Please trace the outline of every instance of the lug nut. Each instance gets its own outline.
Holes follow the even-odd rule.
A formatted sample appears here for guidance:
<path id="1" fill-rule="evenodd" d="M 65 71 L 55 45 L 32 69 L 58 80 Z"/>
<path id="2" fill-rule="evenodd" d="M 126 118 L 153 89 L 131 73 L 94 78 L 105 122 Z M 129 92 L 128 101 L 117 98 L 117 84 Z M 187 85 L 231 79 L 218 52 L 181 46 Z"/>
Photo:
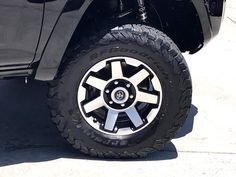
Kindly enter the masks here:
<path id="1" fill-rule="evenodd" d="M 126 87 L 129 88 L 132 86 L 129 84 L 127 84 Z"/>
<path id="2" fill-rule="evenodd" d="M 105 92 L 106 92 L 107 94 L 111 92 L 107 89 Z"/>
<path id="3" fill-rule="evenodd" d="M 109 104 L 113 104 L 113 101 L 109 101 Z"/>
<path id="4" fill-rule="evenodd" d="M 125 107 L 125 104 L 121 104 L 122 107 Z"/>
<path id="5" fill-rule="evenodd" d="M 114 83 L 115 85 L 119 85 L 117 84 L 120 82 L 116 81 Z"/>
<path id="6" fill-rule="evenodd" d="M 133 99 L 135 97 L 132 95 L 130 95 L 130 99 Z"/>

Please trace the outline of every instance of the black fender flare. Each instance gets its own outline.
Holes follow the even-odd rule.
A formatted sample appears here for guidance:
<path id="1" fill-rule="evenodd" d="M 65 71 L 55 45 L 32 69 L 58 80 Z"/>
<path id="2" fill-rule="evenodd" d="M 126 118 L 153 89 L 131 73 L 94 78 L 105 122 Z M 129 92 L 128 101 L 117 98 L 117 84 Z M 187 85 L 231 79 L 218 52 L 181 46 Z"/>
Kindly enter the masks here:
<path id="1" fill-rule="evenodd" d="M 203 45 L 206 45 L 210 40 L 211 39 L 216 36 L 219 32 L 222 20 L 224 16 L 226 1 L 227 0 L 212 0 L 206 3 L 205 2 L 204 0 L 191 0 L 193 4 L 194 5 L 199 17 L 202 29 L 203 37 L 204 37 L 204 41 Z"/>
<path id="2" fill-rule="evenodd" d="M 54 79 L 58 71 L 58 69 L 61 63 L 63 56 L 72 37 L 72 36 L 84 14 L 94 0 L 67 0 L 67 2 L 64 7 L 62 12 L 54 28 L 46 45 L 40 60 L 38 67 L 36 71 L 35 79 L 38 80 L 46 81 L 50 81 Z M 65 24 L 69 24 L 70 25 L 65 26 Z M 67 22 L 69 18 L 70 22 Z M 62 36 L 61 34 L 63 34 L 63 38 Z"/>
<path id="3" fill-rule="evenodd" d="M 207 8 L 203 0 L 192 0 L 193 5 L 194 5 L 199 17 L 202 28 L 203 35 L 204 39 L 204 44 L 207 44 L 210 39 L 211 39 L 213 35 L 210 19 L 209 15 L 206 8 Z"/>

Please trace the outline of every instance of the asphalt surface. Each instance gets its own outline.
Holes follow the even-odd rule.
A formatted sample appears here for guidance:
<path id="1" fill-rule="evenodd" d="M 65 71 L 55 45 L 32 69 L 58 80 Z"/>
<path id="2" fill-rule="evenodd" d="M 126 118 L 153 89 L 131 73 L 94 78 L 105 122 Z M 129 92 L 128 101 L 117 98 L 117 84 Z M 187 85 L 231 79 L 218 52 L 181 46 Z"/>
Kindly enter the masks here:
<path id="1" fill-rule="evenodd" d="M 193 177 L 206 176 L 223 177 L 221 176 L 231 177 L 236 176 L 236 73 L 235 69 L 236 63 L 235 51 L 236 47 L 236 0 L 228 0 L 227 9 L 224 22 L 220 34 L 209 45 L 197 54 L 192 56 L 185 54 L 186 59 L 189 65 L 191 71 L 194 87 L 193 102 L 189 116 L 183 128 L 172 142 L 168 144 L 162 152 L 157 152 L 145 159 L 120 161 L 115 160 L 95 159 L 85 156 L 74 150 L 60 137 L 55 127 L 51 122 L 46 102 L 47 87 L 44 83 L 33 81 L 26 85 L 23 80 L 18 80 L 0 81 L 0 173 L 0 177 L 37 177 L 48 176 L 52 177 L 77 176 L 103 176 L 145 176 L 189 176 Z"/>

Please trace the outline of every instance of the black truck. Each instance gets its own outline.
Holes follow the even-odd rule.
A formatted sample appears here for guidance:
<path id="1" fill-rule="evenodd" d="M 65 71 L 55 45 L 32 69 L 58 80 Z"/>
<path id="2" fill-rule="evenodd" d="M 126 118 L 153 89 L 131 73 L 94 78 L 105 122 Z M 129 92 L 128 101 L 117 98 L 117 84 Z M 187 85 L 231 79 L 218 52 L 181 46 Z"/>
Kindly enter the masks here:
<path id="1" fill-rule="evenodd" d="M 47 82 L 49 86 L 48 101 L 52 119 L 65 139 L 75 148 L 86 154 L 98 157 L 119 158 L 134 158 L 145 157 L 150 153 L 163 148 L 166 142 L 170 141 L 185 121 L 191 105 L 192 89 L 191 77 L 182 53 L 187 52 L 194 54 L 207 44 L 219 31 L 224 12 L 226 0 L 0 0 L 0 79 L 7 79 L 14 78 L 33 79 Z"/>

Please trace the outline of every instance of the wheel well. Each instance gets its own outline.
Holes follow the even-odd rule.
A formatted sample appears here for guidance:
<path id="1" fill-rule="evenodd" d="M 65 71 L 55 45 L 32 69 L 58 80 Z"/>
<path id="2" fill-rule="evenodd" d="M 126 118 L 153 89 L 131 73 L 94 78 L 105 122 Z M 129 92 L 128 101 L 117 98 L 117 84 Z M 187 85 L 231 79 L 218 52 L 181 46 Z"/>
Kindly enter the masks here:
<path id="1" fill-rule="evenodd" d="M 171 39 L 175 42 L 182 52 L 189 51 L 193 52 L 199 48 L 204 42 L 201 25 L 199 19 L 198 15 L 194 6 L 191 1 L 181 0 L 145 0 L 145 4 L 148 18 L 147 23 L 138 18 L 139 17 L 139 13 L 137 0 L 94 0 L 90 6 L 85 13 L 76 30 L 74 33 L 69 45 L 68 48 L 73 48 L 78 47 L 83 39 L 86 39 L 92 36 L 96 33 L 102 31 L 108 30 L 117 26 L 131 23 L 135 24 L 139 23 L 140 24 L 145 23 L 145 24 L 156 28 L 168 35 Z"/>

